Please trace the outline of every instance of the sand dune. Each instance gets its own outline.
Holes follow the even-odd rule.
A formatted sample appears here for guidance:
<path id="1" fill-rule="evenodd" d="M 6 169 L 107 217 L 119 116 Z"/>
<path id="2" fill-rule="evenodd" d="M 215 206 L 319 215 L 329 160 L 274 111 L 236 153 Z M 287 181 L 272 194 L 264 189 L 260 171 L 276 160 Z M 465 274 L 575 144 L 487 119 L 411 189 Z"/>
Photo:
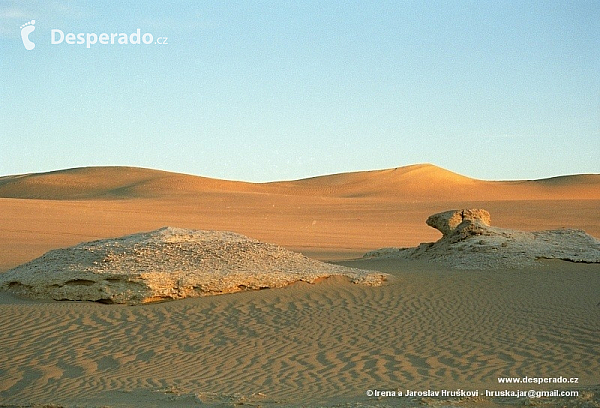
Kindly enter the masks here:
<path id="1" fill-rule="evenodd" d="M 0 177 L 0 197 L 38 199 L 63 200 L 98 199 L 116 199 L 154 197 L 158 197 L 185 192 L 228 191 L 246 191 L 248 183 L 220 180 L 149 169 L 126 167 L 85 167 L 35 174 Z"/>
<path id="2" fill-rule="evenodd" d="M 463 176 L 430 164 L 420 164 L 390 169 L 337 174 L 292 181 L 264 183 L 250 183 L 215 179 L 148 169 L 125 167 L 98 167 L 78 168 L 45 173 L 0 177 L 0 198 L 29 198 L 58 200 L 148 198 L 154 198 L 185 194 L 197 194 L 209 192 L 254 193 L 343 197 L 373 197 L 401 200 L 452 200 L 459 196 L 464 199 L 497 200 L 564 199 L 567 195 L 571 199 L 600 199 L 600 175 L 577 175 L 530 181 L 482 181 Z"/>

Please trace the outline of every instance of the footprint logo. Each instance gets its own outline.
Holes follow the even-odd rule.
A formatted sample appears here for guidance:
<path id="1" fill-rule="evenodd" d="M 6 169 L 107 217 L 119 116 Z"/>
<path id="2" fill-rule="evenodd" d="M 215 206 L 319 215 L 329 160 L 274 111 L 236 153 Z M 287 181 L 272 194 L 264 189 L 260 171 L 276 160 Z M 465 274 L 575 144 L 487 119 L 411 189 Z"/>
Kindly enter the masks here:
<path id="1" fill-rule="evenodd" d="M 29 39 L 29 34 L 33 32 L 35 29 L 35 20 L 31 20 L 25 24 L 20 27 L 21 29 L 21 37 L 24 45 L 27 50 L 32 50 L 35 48 L 35 44 L 31 41 Z"/>

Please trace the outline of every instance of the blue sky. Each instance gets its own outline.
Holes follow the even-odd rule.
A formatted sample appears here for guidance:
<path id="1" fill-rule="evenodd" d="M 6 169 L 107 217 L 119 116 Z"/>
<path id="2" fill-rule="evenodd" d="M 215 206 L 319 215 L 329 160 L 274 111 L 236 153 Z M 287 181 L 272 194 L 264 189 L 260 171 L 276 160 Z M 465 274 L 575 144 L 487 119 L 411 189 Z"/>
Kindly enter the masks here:
<path id="1" fill-rule="evenodd" d="M 219 178 L 253 181 L 293 179 L 339 172 L 387 168 L 427 162 L 479 179 L 531 179 L 578 173 L 600 173 L 600 3 L 596 1 L 260 1 L 0 1 L 0 175 L 36 172 L 91 165 L 124 165 L 154 168 Z M 139 28 L 142 34 L 168 38 L 166 45 L 51 44 L 51 29 L 58 29 L 65 33 L 134 33 Z M 20 36 L 20 26 L 34 18 L 36 28 L 29 36 L 36 48 L 26 51 Z"/>

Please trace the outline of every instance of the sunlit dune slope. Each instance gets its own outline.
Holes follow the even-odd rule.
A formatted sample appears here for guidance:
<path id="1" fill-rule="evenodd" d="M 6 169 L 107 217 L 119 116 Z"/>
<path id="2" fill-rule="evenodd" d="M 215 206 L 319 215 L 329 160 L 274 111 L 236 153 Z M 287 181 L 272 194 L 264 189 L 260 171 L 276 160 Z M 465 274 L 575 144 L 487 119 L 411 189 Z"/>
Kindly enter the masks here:
<path id="1" fill-rule="evenodd" d="M 342 197 L 368 197 L 415 201 L 446 201 L 467 200 L 471 201 L 506 200 L 571 199 L 600 199 L 600 175 L 593 174 L 585 175 L 571 175 L 539 180 L 507 181 L 487 181 L 470 178 L 430 164 L 419 164 L 391 169 L 329 175 L 288 182 L 274 183 L 275 185 L 288 188 L 298 194 L 328 195 Z"/>
<path id="2" fill-rule="evenodd" d="M 322 176 L 293 181 L 272 183 L 273 187 L 280 189 L 287 189 L 297 194 L 310 195 L 323 195 L 343 197 L 387 197 L 405 199 L 424 198 L 442 196 L 452 194 L 452 190 L 457 191 L 466 191 L 476 188 L 478 181 L 429 164 L 420 164 L 390 169 L 347 173 Z"/>
<path id="3" fill-rule="evenodd" d="M 60 200 L 146 198 L 175 197 L 181 195 L 191 195 L 209 192 L 252 193 L 350 198 L 368 198 L 416 201 L 453 201 L 458 199 L 475 201 L 494 200 L 581 199 L 600 199 L 600 175 L 594 174 L 564 176 L 532 181 L 486 181 L 469 178 L 430 164 L 419 164 L 391 169 L 334 174 L 298 180 L 267 183 L 251 183 L 216 179 L 149 169 L 126 167 L 95 167 L 79 168 L 42 173 L 0 177 L 0 197 Z"/>
<path id="4" fill-rule="evenodd" d="M 86 167 L 40 173 L 0 177 L 0 197 L 11 198 L 24 198 L 62 200 L 127 198 L 152 198 L 186 192 L 221 191 L 242 190 L 247 183 L 221 180 L 156 170 L 130 167 Z"/>

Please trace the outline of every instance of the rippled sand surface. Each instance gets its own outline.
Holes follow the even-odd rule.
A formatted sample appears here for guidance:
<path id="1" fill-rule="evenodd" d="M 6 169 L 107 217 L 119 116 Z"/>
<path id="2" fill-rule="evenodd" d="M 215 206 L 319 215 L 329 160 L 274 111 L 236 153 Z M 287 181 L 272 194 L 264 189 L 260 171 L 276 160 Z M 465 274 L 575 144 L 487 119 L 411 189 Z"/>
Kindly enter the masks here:
<path id="1" fill-rule="evenodd" d="M 2 294 L 0 313 L 0 405 L 55 404 L 67 406 L 192 406 L 201 402 L 215 405 L 240 403 L 270 405 L 367 405 L 438 403 L 426 400 L 379 400 L 365 396 L 367 390 L 482 389 L 506 389 L 497 382 L 497 376 L 580 377 L 579 390 L 599 384 L 600 266 L 551 261 L 534 270 L 450 271 L 423 264 L 384 260 L 359 260 L 345 265 L 380 270 L 392 274 L 391 280 L 383 287 L 363 287 L 336 277 L 315 285 L 297 284 L 287 288 L 242 293 L 132 307 L 70 302 L 34 302 Z M 492 402 L 485 399 L 465 402 L 483 406 Z"/>

